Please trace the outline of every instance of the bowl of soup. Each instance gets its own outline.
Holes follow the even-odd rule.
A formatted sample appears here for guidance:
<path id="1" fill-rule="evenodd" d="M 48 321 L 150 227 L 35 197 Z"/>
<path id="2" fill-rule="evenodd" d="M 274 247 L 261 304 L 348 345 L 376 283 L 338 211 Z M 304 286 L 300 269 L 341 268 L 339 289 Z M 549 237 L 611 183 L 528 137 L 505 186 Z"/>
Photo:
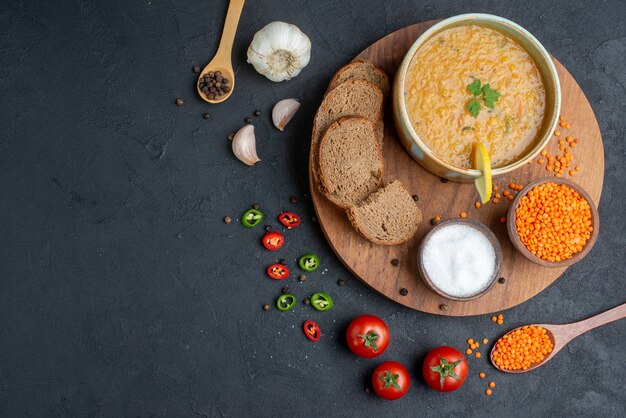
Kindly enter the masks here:
<path id="1" fill-rule="evenodd" d="M 470 182 L 481 176 L 482 172 L 473 168 L 473 151 L 476 143 L 480 143 L 489 151 L 493 176 L 505 174 L 522 166 L 543 150 L 558 123 L 561 101 L 560 84 L 556 69 L 550 55 L 534 36 L 517 24 L 501 17 L 484 14 L 465 14 L 446 19 L 433 26 L 421 35 L 409 49 L 396 74 L 393 90 L 394 122 L 403 145 L 414 159 L 433 174 L 455 181 Z"/>

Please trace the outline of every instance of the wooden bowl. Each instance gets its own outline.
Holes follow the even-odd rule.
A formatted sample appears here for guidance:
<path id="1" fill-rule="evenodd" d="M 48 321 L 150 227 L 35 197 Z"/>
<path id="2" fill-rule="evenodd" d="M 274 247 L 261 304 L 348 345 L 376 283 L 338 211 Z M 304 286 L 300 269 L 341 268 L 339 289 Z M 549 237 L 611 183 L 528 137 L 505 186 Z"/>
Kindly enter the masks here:
<path id="1" fill-rule="evenodd" d="M 577 262 L 586 256 L 596 242 L 599 231 L 599 217 L 597 209 L 589 194 L 577 184 L 569 180 L 562 178 L 550 177 L 536 180 L 528 184 L 519 192 L 509 208 L 507 216 L 507 228 L 509 237 L 516 249 L 529 260 L 539 265 L 552 268 L 569 266 Z M 558 184 L 564 184 L 572 188 L 589 203 L 591 210 L 592 222 L 593 230 L 591 236 L 585 244 L 582 250 L 575 254 L 569 259 L 556 262 L 544 260 L 531 253 L 521 241 L 517 232 L 515 223 L 516 219 L 516 210 L 519 204 L 521 198 L 536 186 L 548 182 L 552 182 Z"/>
<path id="2" fill-rule="evenodd" d="M 418 269 L 425 283 L 437 294 L 445 298 L 456 301 L 468 301 L 479 298 L 488 292 L 494 286 L 501 270 L 503 256 L 501 247 L 498 240 L 491 230 L 484 225 L 478 222 L 466 219 L 455 218 L 444 221 L 435 227 L 425 235 L 421 243 L 418 255 Z M 475 229 L 486 237 L 494 249 L 496 260 L 494 272 L 487 286 L 479 292 L 473 295 L 465 297 L 460 297 L 447 294 L 436 286 L 425 270 L 423 262 L 423 251 L 429 239 L 439 230 L 450 225 L 465 225 Z"/>

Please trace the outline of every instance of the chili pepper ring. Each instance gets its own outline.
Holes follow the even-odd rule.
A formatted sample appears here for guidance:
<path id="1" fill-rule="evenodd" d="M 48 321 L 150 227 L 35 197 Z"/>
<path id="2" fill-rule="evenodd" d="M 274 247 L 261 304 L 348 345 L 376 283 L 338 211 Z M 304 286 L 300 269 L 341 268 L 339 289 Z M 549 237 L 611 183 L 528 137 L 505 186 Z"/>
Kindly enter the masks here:
<path id="1" fill-rule="evenodd" d="M 315 292 L 310 298 L 311 303 L 314 308 L 319 311 L 326 311 L 330 310 L 333 306 L 333 300 L 327 293 L 323 292 Z"/>
<path id="2" fill-rule="evenodd" d="M 301 269 L 307 272 L 311 272 L 317 270 L 320 264 L 320 259 L 316 254 L 311 253 L 303 255 L 299 258 L 298 263 Z"/>
<path id="3" fill-rule="evenodd" d="M 296 305 L 297 300 L 294 294 L 282 294 L 282 295 L 278 297 L 276 301 L 276 305 L 279 310 L 284 311 L 288 310 L 292 308 Z"/>

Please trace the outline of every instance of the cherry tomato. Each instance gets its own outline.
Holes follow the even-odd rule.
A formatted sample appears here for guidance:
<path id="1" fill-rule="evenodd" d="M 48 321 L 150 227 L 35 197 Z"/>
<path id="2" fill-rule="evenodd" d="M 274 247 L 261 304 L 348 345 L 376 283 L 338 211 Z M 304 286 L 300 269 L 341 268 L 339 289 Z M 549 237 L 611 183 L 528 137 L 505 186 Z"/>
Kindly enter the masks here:
<path id="1" fill-rule="evenodd" d="M 275 251 L 282 247 L 284 242 L 284 238 L 282 234 L 278 232 L 267 232 L 263 237 L 262 242 L 265 248 L 271 251 Z"/>
<path id="2" fill-rule="evenodd" d="M 289 229 L 299 226 L 301 222 L 300 217 L 296 214 L 292 212 L 283 212 L 278 215 L 278 218 L 279 222 Z"/>
<path id="3" fill-rule="evenodd" d="M 377 395 L 386 400 L 395 400 L 400 398 L 406 394 L 410 386 L 410 378 L 408 372 L 404 366 L 397 362 L 390 361 L 380 364 L 374 371 L 372 377 L 372 386 Z"/>
<path id="4" fill-rule="evenodd" d="M 319 326 L 315 322 L 311 320 L 308 320 L 304 322 L 303 326 L 303 330 L 306 337 L 312 341 L 316 341 L 320 339 L 321 335 L 321 332 Z"/>
<path id="5" fill-rule="evenodd" d="M 369 358 L 375 357 L 381 355 L 387 348 L 390 339 L 389 330 L 385 322 L 381 319 L 372 315 L 363 315 L 354 319 L 350 324 L 347 330 L 346 335 L 347 344 L 352 352 L 359 356 Z"/>
<path id="6" fill-rule="evenodd" d="M 440 346 L 429 352 L 424 361 L 422 370 L 425 381 L 429 387 L 441 392 L 449 392 L 454 391 L 462 386 L 466 378 L 468 370 L 468 365 L 466 360 L 462 353 L 452 347 L 446 346 Z"/>
<path id="7" fill-rule="evenodd" d="M 271 264 L 267 269 L 267 273 L 270 278 L 277 280 L 281 280 L 285 279 L 289 277 L 289 271 L 288 267 L 282 264 Z"/>

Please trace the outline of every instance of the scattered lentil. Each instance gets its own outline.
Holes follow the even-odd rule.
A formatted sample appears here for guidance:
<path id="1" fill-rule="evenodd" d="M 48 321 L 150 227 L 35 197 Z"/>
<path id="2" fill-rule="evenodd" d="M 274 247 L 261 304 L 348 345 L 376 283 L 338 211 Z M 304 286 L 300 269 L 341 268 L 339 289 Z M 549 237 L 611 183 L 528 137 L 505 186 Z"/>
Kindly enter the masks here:
<path id="1" fill-rule="evenodd" d="M 475 206 L 477 209 L 481 207 L 481 203 L 477 201 L 476 203 L 475 201 Z"/>
<path id="2" fill-rule="evenodd" d="M 493 381 L 489 383 L 489 387 L 491 388 L 495 388 L 496 385 L 495 382 L 494 383 Z"/>
<path id="3" fill-rule="evenodd" d="M 489 340 L 486 338 L 483 339 L 483 343 L 484 345 L 488 344 Z"/>
<path id="4" fill-rule="evenodd" d="M 480 371 L 479 376 L 482 380 L 483 379 L 486 377 L 485 373 L 481 372 Z"/>
<path id="5" fill-rule="evenodd" d="M 484 392 L 489 396 L 493 395 L 492 394 L 492 390 L 491 389 L 488 389 Z"/>
<path id="6" fill-rule="evenodd" d="M 463 211 L 461 213 L 460 211 L 460 216 L 462 219 L 466 219 L 467 217 L 467 213 Z"/>

